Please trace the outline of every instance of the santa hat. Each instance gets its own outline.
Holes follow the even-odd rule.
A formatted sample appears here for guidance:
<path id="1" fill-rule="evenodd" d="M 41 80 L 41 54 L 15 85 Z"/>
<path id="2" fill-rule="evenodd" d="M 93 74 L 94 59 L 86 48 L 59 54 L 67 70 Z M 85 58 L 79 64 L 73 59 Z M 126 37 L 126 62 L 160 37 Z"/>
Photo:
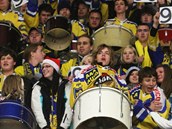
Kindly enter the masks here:
<path id="1" fill-rule="evenodd" d="M 47 57 L 45 57 L 47 58 L 43 60 L 42 64 L 47 63 L 51 65 L 57 72 L 59 72 L 60 64 L 60 60 L 58 59 Z"/>

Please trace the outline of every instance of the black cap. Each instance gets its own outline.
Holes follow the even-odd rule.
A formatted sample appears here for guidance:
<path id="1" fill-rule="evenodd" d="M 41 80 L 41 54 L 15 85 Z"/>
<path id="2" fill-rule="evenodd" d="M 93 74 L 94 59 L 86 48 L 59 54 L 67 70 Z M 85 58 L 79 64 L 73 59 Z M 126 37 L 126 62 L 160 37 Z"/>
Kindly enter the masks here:
<path id="1" fill-rule="evenodd" d="M 28 35 L 29 34 L 30 36 L 30 33 L 34 30 L 35 30 L 39 33 L 42 34 L 42 30 L 35 27 L 32 27 L 29 31 Z"/>

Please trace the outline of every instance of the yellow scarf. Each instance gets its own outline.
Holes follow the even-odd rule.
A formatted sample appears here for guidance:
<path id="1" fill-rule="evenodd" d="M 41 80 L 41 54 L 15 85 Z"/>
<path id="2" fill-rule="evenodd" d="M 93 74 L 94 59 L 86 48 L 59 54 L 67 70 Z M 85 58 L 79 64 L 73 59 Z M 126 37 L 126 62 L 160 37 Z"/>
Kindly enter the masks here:
<path id="1" fill-rule="evenodd" d="M 6 77 L 4 74 L 1 74 L 0 77 L 0 91 L 2 91 L 2 86 L 3 88 L 4 81 Z"/>
<path id="2" fill-rule="evenodd" d="M 135 43 L 136 49 L 138 53 L 139 57 L 142 56 L 144 57 L 144 59 L 142 63 L 142 68 L 147 67 L 145 66 L 151 67 L 152 66 L 152 62 L 149 55 L 148 50 L 148 46 L 144 47 L 142 45 L 140 41 L 138 39 Z"/>

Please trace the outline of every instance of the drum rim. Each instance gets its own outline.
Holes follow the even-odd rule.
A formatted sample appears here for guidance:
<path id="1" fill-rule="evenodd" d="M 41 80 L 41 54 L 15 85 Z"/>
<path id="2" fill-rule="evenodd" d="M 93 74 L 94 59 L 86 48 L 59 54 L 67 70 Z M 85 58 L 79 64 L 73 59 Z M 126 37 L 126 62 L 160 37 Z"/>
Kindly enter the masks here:
<path id="1" fill-rule="evenodd" d="M 84 91 L 78 95 L 74 103 L 73 109 L 74 108 L 77 102 L 81 97 L 82 96 L 88 92 L 91 91 L 95 90 L 99 90 L 100 88 L 98 87 L 92 87 L 94 88 L 90 88 Z M 104 89 L 116 91 L 121 94 L 120 90 L 116 89 L 117 88 L 107 87 L 100 87 L 102 88 L 100 89 Z M 128 102 L 130 106 L 131 109 L 131 102 L 130 102 L 128 97 L 123 93 L 123 97 L 125 97 L 125 98 Z"/>
<path id="2" fill-rule="evenodd" d="M 167 30 L 171 30 L 172 32 L 172 28 L 161 28 L 159 29 L 158 30 L 158 31 Z"/>
<path id="3" fill-rule="evenodd" d="M 3 104 L 1 105 L 8 104 L 14 104 L 20 106 L 22 108 L 24 108 L 28 113 L 29 111 L 29 113 L 33 119 L 33 123 L 34 125 L 33 128 L 35 126 L 36 128 L 37 123 L 35 117 L 31 111 L 23 105 L 16 101 L 2 101 L 1 103 L 0 101 L 0 105 Z M 24 121 L 24 123 L 26 123 L 29 128 L 32 128 L 30 124 L 24 119 L 18 118 L 20 117 L 15 117 L 11 115 L 9 115 L 5 117 L 8 118 L 10 117 L 8 116 L 12 116 L 9 118 L 11 118 Z M 1 120 L 3 118 L 1 117 L 0 117 Z M 34 124 L 34 123 L 35 123 L 36 124 Z"/>
<path id="4" fill-rule="evenodd" d="M 135 36 L 131 33 L 133 32 L 128 29 L 122 26 L 118 25 L 106 25 L 108 26 L 104 26 L 98 29 L 93 33 L 91 37 L 95 38 L 93 37 L 100 31 L 106 28 L 120 28 L 127 32 L 131 35 L 131 38 Z"/>
<path id="5" fill-rule="evenodd" d="M 56 27 L 57 28 L 54 28 L 46 32 L 45 37 L 47 35 L 52 31 L 53 31 L 58 28 L 58 30 L 64 30 L 62 31 L 67 32 L 68 36 L 71 36 L 70 32 L 64 29 Z"/>
<path id="6" fill-rule="evenodd" d="M 69 20 L 65 17 L 61 15 L 53 15 L 55 16 L 51 16 L 48 18 L 45 24 L 45 26 L 47 22 L 48 23 L 49 20 L 56 17 L 56 18 L 59 17 L 66 19 L 67 21 Z"/>
<path id="7" fill-rule="evenodd" d="M 13 25 L 14 26 L 10 26 L 10 23 L 4 21 L 0 21 L 0 25 L 4 25 L 4 26 L 14 29 L 19 35 L 21 39 L 22 37 L 22 36 L 21 32 Z"/>

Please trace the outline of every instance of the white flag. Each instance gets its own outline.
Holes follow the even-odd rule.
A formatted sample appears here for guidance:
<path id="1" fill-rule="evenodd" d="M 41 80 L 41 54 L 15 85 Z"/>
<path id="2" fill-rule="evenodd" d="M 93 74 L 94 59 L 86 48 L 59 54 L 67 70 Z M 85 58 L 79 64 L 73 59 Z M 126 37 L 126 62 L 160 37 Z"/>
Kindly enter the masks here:
<path id="1" fill-rule="evenodd" d="M 28 0 L 12 0 L 13 3 L 15 8 L 17 8 L 28 2 Z"/>

